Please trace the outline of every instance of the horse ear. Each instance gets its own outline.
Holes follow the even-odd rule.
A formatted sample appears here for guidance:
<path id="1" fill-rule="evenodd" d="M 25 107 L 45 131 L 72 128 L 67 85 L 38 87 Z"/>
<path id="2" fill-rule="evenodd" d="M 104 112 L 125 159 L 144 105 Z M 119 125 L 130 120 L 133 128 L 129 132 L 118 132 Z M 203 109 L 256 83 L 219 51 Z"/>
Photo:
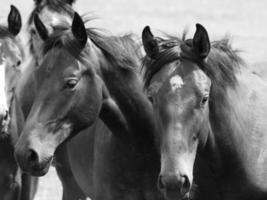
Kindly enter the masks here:
<path id="1" fill-rule="evenodd" d="M 15 36 L 20 32 L 22 24 L 21 16 L 19 11 L 15 6 L 11 5 L 11 9 L 9 14 L 8 17 L 8 30 Z"/>
<path id="2" fill-rule="evenodd" d="M 43 1 L 41 0 L 34 0 L 35 4 L 38 5 Z"/>
<path id="3" fill-rule="evenodd" d="M 151 31 L 149 26 L 146 26 L 143 31 L 142 34 L 142 40 L 144 48 L 145 51 L 147 55 L 151 58 L 155 58 L 159 52 L 159 50 L 158 43 L 156 39 L 153 35 Z"/>
<path id="4" fill-rule="evenodd" d="M 42 40 L 45 40 L 43 41 L 47 40 L 49 35 L 48 36 L 48 32 L 45 26 L 39 17 L 38 14 L 35 14 L 34 17 L 34 23 L 38 33 L 39 33 L 40 36 Z"/>
<path id="5" fill-rule="evenodd" d="M 83 48 L 86 45 L 88 37 L 87 34 L 86 27 L 85 29 L 84 23 L 82 19 L 79 14 L 75 12 L 71 28 L 72 32 L 74 36 L 77 40 L 82 46 Z"/>
<path id="6" fill-rule="evenodd" d="M 205 28 L 200 24 L 196 24 L 196 31 L 193 38 L 193 47 L 197 54 L 201 59 L 205 59 L 208 55 L 210 51 L 211 46 L 208 34 Z"/>
<path id="7" fill-rule="evenodd" d="M 66 3 L 71 5 L 77 1 L 75 0 L 65 0 Z"/>

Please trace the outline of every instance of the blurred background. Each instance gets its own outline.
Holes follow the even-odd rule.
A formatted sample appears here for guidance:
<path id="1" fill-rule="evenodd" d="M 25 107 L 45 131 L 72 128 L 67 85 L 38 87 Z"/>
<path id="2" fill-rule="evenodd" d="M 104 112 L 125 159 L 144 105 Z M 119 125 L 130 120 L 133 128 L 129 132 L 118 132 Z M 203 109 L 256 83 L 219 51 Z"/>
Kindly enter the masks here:
<path id="1" fill-rule="evenodd" d="M 104 28 L 114 34 L 133 32 L 140 37 L 142 30 L 146 25 L 150 25 L 153 31 L 161 31 L 180 36 L 185 28 L 189 30 L 188 37 L 192 37 L 195 30 L 195 24 L 200 23 L 205 26 L 209 33 L 211 40 L 221 39 L 225 34 L 232 36 L 233 46 L 242 50 L 242 55 L 248 63 L 262 63 L 267 61 L 267 0 L 178 0 L 98 0 L 94 1 L 90 0 L 76 0 L 74 7 L 80 14 L 89 13 L 98 19 L 89 23 L 89 26 Z M 46 176 L 40 179 L 40 186 L 35 200 L 60 200 L 62 189 L 53 167 Z M 7 18 L 10 8 L 10 4 L 14 4 L 20 10 L 24 24 L 27 20 L 30 13 L 33 7 L 33 0 L 0 0 L 0 24 L 6 24 Z"/>

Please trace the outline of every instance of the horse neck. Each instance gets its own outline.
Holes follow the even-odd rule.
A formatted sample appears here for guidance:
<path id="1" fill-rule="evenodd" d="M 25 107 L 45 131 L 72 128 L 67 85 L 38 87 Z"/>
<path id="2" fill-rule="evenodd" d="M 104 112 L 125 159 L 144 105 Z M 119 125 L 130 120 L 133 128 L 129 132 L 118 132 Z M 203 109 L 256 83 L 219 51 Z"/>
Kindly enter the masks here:
<path id="1" fill-rule="evenodd" d="M 155 126 L 152 111 L 152 107 L 142 90 L 142 84 L 140 75 L 136 73 L 130 69 L 123 69 L 117 66 L 114 66 L 107 62 L 101 65 L 101 74 L 104 82 L 111 96 L 119 108 L 122 114 L 126 121 L 129 128 L 130 135 L 136 138 L 140 138 L 145 142 L 144 138 L 151 143 L 151 138 L 155 132 Z"/>
<path id="2" fill-rule="evenodd" d="M 212 153 L 212 158 L 216 165 L 218 174 L 220 174 L 219 170 L 225 171 L 225 168 L 230 167 L 226 164 L 233 163 L 237 164 L 241 162 L 242 152 L 244 152 L 246 147 L 245 143 L 246 137 L 246 133 L 250 132 L 249 128 L 246 123 L 249 123 L 249 118 L 247 115 L 250 113 L 245 113 L 248 106 L 249 95 L 251 94 L 251 90 L 247 84 L 243 84 L 244 82 L 240 82 L 237 75 L 238 80 L 235 86 L 229 86 L 224 89 L 213 87 L 211 91 L 211 99 L 209 105 L 211 131 L 211 135 L 209 143 L 209 149 Z"/>

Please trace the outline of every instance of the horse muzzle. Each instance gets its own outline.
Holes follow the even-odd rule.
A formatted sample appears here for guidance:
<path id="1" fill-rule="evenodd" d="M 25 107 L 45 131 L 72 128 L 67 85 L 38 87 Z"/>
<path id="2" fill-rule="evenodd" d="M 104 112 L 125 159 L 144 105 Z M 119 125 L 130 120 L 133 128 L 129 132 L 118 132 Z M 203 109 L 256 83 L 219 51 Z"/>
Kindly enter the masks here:
<path id="1" fill-rule="evenodd" d="M 14 152 L 15 158 L 18 164 L 23 171 L 28 173 L 32 175 L 33 176 L 41 176 L 45 175 L 48 171 L 53 159 L 53 155 L 54 153 L 53 149 L 55 148 L 50 148 L 50 146 L 42 143 L 40 139 L 35 136 L 30 137 L 25 139 L 22 134 L 15 146 L 15 150 Z"/>
<path id="2" fill-rule="evenodd" d="M 171 200 L 179 200 L 186 199 L 189 195 L 191 184 L 188 177 L 186 175 L 168 174 L 160 174 L 158 180 L 158 187 L 161 192 L 162 192 L 166 199 Z"/>
<path id="3" fill-rule="evenodd" d="M 53 156 L 49 156 L 41 157 L 39 153 L 35 150 L 30 148 L 25 151 L 24 149 L 23 151 L 21 150 L 16 148 L 15 151 L 15 156 L 16 160 L 20 167 L 23 171 L 32 175 L 33 176 L 41 176 L 45 175 L 48 171 L 53 159 Z"/>

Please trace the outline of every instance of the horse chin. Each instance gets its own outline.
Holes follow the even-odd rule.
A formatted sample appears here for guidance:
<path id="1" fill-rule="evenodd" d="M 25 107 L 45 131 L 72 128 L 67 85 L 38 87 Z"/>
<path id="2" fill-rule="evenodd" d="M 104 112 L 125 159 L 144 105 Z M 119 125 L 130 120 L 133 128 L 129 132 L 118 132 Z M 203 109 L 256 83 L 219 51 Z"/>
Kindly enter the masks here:
<path id="1" fill-rule="evenodd" d="M 163 191 L 165 199 L 168 200 L 188 200 L 189 198 L 189 192 L 185 193 L 181 193 L 180 191 L 176 190 L 167 190 L 169 189 Z"/>
<path id="2" fill-rule="evenodd" d="M 42 176 L 46 175 L 49 170 L 50 167 L 53 161 L 53 158 L 52 157 L 45 162 L 41 164 L 32 166 L 31 167 L 28 173 L 33 176 L 39 177 Z"/>

